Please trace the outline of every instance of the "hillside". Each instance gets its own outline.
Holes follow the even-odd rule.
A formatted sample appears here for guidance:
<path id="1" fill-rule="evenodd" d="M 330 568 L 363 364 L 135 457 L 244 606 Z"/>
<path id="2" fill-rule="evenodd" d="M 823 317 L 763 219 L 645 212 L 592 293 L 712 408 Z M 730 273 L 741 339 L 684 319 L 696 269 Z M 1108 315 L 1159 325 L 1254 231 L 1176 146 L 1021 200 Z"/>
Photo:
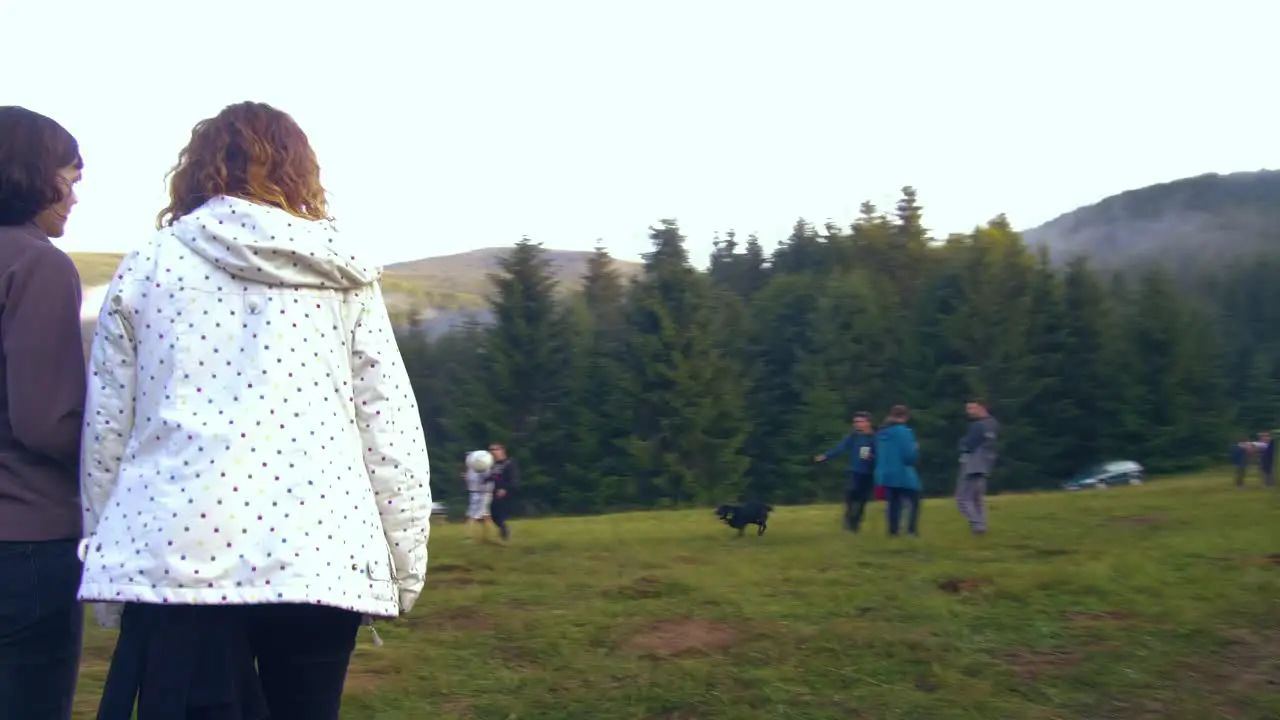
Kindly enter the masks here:
<path id="1" fill-rule="evenodd" d="M 487 274 L 499 271 L 499 264 L 511 248 L 503 247 L 480 249 L 452 255 L 434 257 L 388 265 L 387 274 L 405 283 L 418 283 L 439 291 L 454 292 L 462 295 L 483 296 L 489 287 Z M 547 256 L 555 266 L 557 279 L 566 287 L 577 287 L 587 268 L 587 262 L 593 253 L 583 251 L 547 250 Z M 641 268 L 640 263 L 618 260 L 616 265 L 624 275 L 633 274 Z"/>
<path id="2" fill-rule="evenodd" d="M 1117 268 L 1161 257 L 1177 269 L 1195 267 L 1267 248 L 1280 248 L 1280 171 L 1266 170 L 1223 175 L 1207 174 L 1120 193 L 1094 204 L 1071 211 L 1022 234 L 1029 244 L 1046 246 L 1058 261 L 1085 254 L 1099 267 Z"/>
<path id="3" fill-rule="evenodd" d="M 468 318 L 483 320 L 487 317 L 485 299 L 489 286 L 487 275 L 497 270 L 500 260 L 510 248 L 486 248 L 453 255 L 426 258 L 388 265 L 385 270 L 383 285 L 388 304 L 394 312 L 403 313 L 413 309 L 420 310 L 419 323 L 424 330 L 433 335 L 453 327 Z M 122 254 L 104 253 L 70 253 L 80 272 L 83 285 L 89 289 L 109 282 L 121 259 Z M 586 262 L 592 253 L 584 251 L 549 250 L 548 255 L 555 265 L 558 278 L 565 289 L 576 289 L 586 270 Z M 616 265 L 626 277 L 641 269 L 641 263 L 618 260 Z"/>

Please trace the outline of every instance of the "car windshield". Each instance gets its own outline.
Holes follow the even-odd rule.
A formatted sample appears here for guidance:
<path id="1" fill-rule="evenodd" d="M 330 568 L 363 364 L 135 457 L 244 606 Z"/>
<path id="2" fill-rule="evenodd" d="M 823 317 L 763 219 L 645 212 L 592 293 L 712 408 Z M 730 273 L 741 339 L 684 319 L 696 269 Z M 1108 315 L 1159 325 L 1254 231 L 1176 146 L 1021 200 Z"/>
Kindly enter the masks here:
<path id="1" fill-rule="evenodd" d="M 1090 479 L 1095 477 L 1103 472 L 1103 465 L 1093 465 L 1077 473 L 1073 478 L 1073 480 L 1081 480 Z"/>

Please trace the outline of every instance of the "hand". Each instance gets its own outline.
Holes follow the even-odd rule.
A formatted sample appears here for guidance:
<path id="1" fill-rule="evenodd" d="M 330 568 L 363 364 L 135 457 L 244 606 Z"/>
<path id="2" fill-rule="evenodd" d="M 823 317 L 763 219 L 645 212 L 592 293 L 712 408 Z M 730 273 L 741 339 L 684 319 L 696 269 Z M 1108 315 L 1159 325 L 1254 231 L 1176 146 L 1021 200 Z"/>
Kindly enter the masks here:
<path id="1" fill-rule="evenodd" d="M 505 497 L 507 493 L 505 489 L 498 489 L 495 494 L 496 497 L 501 498 Z"/>
<path id="2" fill-rule="evenodd" d="M 827 459 L 825 455 L 818 455 L 814 457 L 814 463 L 823 463 Z"/>

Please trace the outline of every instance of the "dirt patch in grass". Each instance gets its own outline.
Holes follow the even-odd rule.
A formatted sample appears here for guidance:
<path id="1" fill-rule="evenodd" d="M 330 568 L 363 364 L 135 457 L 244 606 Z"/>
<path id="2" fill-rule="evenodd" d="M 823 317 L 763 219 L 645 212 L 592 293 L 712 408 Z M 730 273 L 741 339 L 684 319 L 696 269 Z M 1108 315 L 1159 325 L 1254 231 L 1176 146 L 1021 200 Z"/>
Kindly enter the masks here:
<path id="1" fill-rule="evenodd" d="M 1216 662 L 1207 663 L 1206 668 L 1216 684 L 1222 684 L 1235 690 L 1245 692 L 1267 690 L 1280 693 L 1280 630 L 1238 630 L 1227 634 L 1231 644 L 1215 658 Z"/>
<path id="2" fill-rule="evenodd" d="M 604 590 L 602 594 L 608 598 L 634 600 L 641 600 L 677 596 L 688 593 L 689 588 L 681 583 L 669 581 L 653 575 L 643 575 L 621 586 Z"/>
<path id="3" fill-rule="evenodd" d="M 1043 679 L 1061 677 L 1067 675 L 1084 660 L 1084 653 L 1069 651 L 1025 650 L 1009 653 L 1004 660 L 1019 681 L 1030 684 Z"/>
<path id="4" fill-rule="evenodd" d="M 1164 524 L 1168 522 L 1168 518 L 1158 515 L 1126 515 L 1124 516 L 1115 516 L 1109 519 L 1114 524 L 1143 527 Z"/>
<path id="5" fill-rule="evenodd" d="M 443 564 L 441 565 L 433 565 L 429 567 L 429 572 L 440 573 L 460 573 L 469 574 L 473 572 L 473 568 L 467 566 L 455 564 Z"/>
<path id="6" fill-rule="evenodd" d="M 437 629 L 455 632 L 482 632 L 492 630 L 495 623 L 491 616 L 481 611 L 469 608 L 461 608 L 428 615 L 420 625 L 428 629 Z"/>
<path id="7" fill-rule="evenodd" d="M 947 578 L 937 582 L 937 587 L 944 592 L 951 594 L 962 594 L 990 584 L 990 580 L 979 578 Z"/>
<path id="8" fill-rule="evenodd" d="M 685 553 L 675 555 L 672 559 L 676 562 L 683 565 L 695 566 L 703 564 L 703 558 L 696 555 Z"/>
<path id="9" fill-rule="evenodd" d="M 1275 553 L 1264 556 L 1262 559 L 1263 562 L 1274 566 L 1280 566 L 1280 553 Z"/>
<path id="10" fill-rule="evenodd" d="M 493 585 L 493 580 L 464 575 L 440 577 L 434 577 L 429 573 L 426 585 L 433 589 L 437 589 L 463 587 L 468 587 L 478 585 Z"/>
<path id="11" fill-rule="evenodd" d="M 695 654 L 713 654 L 732 646 L 737 634 L 733 628 L 725 624 L 707 620 L 691 619 L 673 620 L 658 621 L 629 638 L 624 644 L 625 649 L 648 656 L 662 658 L 672 658 Z"/>
<path id="12" fill-rule="evenodd" d="M 1121 622 L 1133 620 L 1136 616 L 1132 613 L 1120 610 L 1113 611 L 1068 611 L 1064 613 L 1065 619 L 1071 622 L 1080 623 L 1088 623 Z"/>

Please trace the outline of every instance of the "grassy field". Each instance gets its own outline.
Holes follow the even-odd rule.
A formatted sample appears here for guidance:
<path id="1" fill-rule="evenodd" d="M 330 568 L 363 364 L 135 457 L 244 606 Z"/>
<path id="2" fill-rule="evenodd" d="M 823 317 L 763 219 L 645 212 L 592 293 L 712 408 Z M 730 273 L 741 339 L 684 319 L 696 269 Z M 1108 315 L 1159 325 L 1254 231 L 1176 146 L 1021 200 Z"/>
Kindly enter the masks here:
<path id="1" fill-rule="evenodd" d="M 459 718 L 506 720 L 869 718 L 1006 720 L 1076 718 L 1280 718 L 1280 494 L 1259 489 L 1234 490 L 1223 473 L 1104 491 L 998 497 L 992 503 L 990 536 L 971 538 L 949 500 L 926 500 L 920 540 L 885 538 L 881 503 L 861 537 L 841 531 L 834 506 L 778 508 L 767 535 L 737 538 L 706 510 L 515 522 L 514 542 L 508 547 L 464 543 L 461 525 L 440 525 L 432 536 L 432 572 L 424 596 L 409 619 L 379 626 L 386 646 L 375 649 L 363 631 L 347 686 L 343 717 L 356 719 Z M 90 718 L 114 637 L 95 629 L 88 638 L 79 717 Z"/>

